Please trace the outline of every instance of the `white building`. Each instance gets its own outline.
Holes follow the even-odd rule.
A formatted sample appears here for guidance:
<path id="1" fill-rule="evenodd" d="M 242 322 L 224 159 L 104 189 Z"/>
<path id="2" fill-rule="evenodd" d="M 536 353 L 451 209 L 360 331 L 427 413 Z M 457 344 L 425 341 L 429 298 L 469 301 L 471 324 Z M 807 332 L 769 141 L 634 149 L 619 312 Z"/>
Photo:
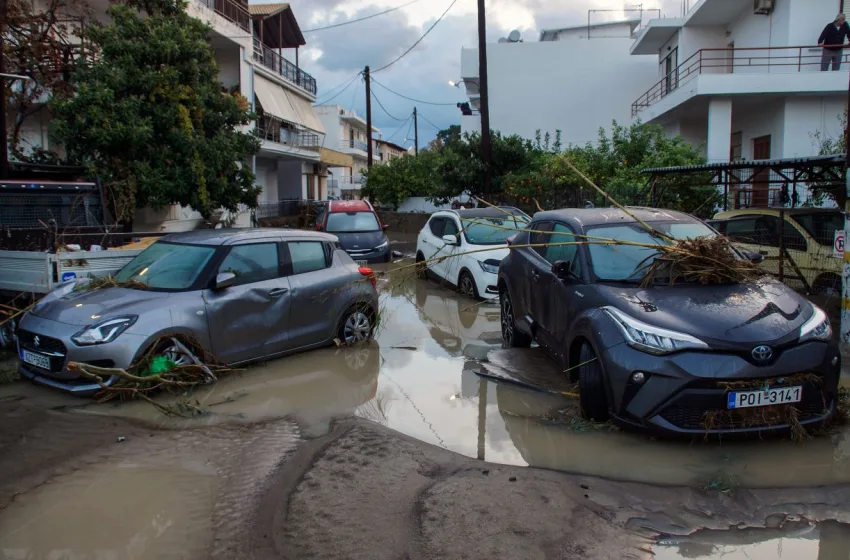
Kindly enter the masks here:
<path id="1" fill-rule="evenodd" d="M 633 94 L 631 109 L 634 119 L 663 125 L 670 134 L 678 134 L 696 145 L 704 145 L 708 161 L 718 161 L 789 158 L 816 155 L 819 147 L 815 134 L 834 139 L 844 133 L 838 119 L 847 105 L 848 73 L 847 55 L 840 71 L 821 71 L 821 49 L 815 46 L 823 27 L 832 21 L 839 10 L 839 0 L 763 0 L 755 3 L 751 0 L 699 0 L 683 18 L 652 20 L 638 35 L 630 50 L 638 61 L 652 54 L 657 64 L 654 84 Z"/>
<path id="2" fill-rule="evenodd" d="M 539 129 L 544 136 L 548 131 L 553 142 L 557 130 L 561 131 L 562 146 L 596 141 L 600 127 L 610 128 L 612 120 L 627 124 L 631 117 L 630 108 L 635 92 L 648 89 L 656 80 L 656 58 L 630 56 L 629 49 L 633 41 L 633 33 L 641 21 L 635 20 L 544 30 L 537 42 L 500 42 L 487 45 L 490 118 L 491 128 L 505 135 L 517 134 L 532 140 Z M 478 72 L 478 48 L 463 48 L 461 55 L 461 75 L 474 115 L 461 117 L 462 132 L 480 131 Z"/>
<path id="3" fill-rule="evenodd" d="M 323 149 L 325 130 L 311 106 L 316 101 L 317 85 L 315 79 L 299 66 L 298 49 L 306 43 L 289 4 L 248 4 L 246 0 L 191 0 L 188 5 L 189 14 L 210 24 L 213 29 L 211 39 L 223 89 L 240 92 L 251 104 L 260 117 L 256 124 L 262 139 L 262 149 L 250 164 L 255 168 L 257 184 L 263 189 L 258 201 L 261 206 L 287 199 L 325 198 L 326 192 L 326 166 L 322 164 L 323 156 L 332 162 L 340 155 Z M 133 227 L 140 231 L 176 231 L 192 229 L 202 222 L 200 214 L 189 208 L 173 205 L 158 211 L 147 209 L 138 210 Z M 40 118 L 27 120 L 22 137 L 29 148 L 38 147 L 51 148 L 47 131 L 49 116 L 42 110 Z M 95 17 L 102 19 L 109 4 L 103 0 L 96 0 L 90 4 Z M 295 63 L 282 56 L 283 49 L 295 49 Z M 249 225 L 249 214 L 243 211 L 238 218 L 237 225 Z"/>
<path id="4" fill-rule="evenodd" d="M 347 155 L 353 158 L 349 166 L 333 166 L 329 168 L 329 195 L 351 198 L 359 198 L 359 192 L 365 180 L 363 174 L 368 162 L 368 141 L 372 142 L 373 162 L 381 162 L 381 153 L 375 136 L 380 137 L 380 130 L 373 126 L 371 135 L 367 133 L 367 123 L 364 117 L 339 105 L 321 105 L 314 108 L 319 120 L 326 131 L 324 147 Z"/>

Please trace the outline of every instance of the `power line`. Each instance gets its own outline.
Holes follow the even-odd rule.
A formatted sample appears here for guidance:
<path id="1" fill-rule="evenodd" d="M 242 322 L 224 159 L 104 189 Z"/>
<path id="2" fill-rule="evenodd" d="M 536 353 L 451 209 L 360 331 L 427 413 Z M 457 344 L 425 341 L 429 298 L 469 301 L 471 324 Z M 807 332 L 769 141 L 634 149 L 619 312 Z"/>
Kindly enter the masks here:
<path id="1" fill-rule="evenodd" d="M 302 31 L 302 33 L 308 33 L 330 29 L 360 22 L 392 12 L 409 6 L 420 1 L 421 0 L 413 0 L 405 4 L 377 13 L 366 16 L 360 18 L 326 26 Z"/>
<path id="2" fill-rule="evenodd" d="M 414 123 L 412 121 L 409 126 L 406 135 L 405 141 L 405 145 L 410 138 L 410 132 L 412 129 Z"/>
<path id="3" fill-rule="evenodd" d="M 388 116 L 393 119 L 400 122 L 404 122 L 407 120 L 405 119 L 401 119 L 394 116 L 388 112 L 380 100 L 376 95 L 374 91 L 372 91 L 371 94 L 372 96 L 381 108 L 387 115 Z"/>
<path id="4" fill-rule="evenodd" d="M 398 136 L 398 132 L 403 129 L 404 123 L 402 123 L 396 130 L 387 140 L 387 142 L 391 141 L 397 134 Z M 409 121 L 412 117 L 412 113 L 408 118 Z"/>
<path id="5" fill-rule="evenodd" d="M 419 111 L 418 116 L 433 127 L 438 131 L 444 130 L 440 127 L 439 127 L 432 122 Z"/>
<path id="6" fill-rule="evenodd" d="M 394 94 L 405 99 L 415 102 L 429 105 L 442 106 L 456 106 L 456 102 L 454 103 L 445 103 L 433 102 L 425 101 L 413 98 L 397 92 L 393 90 L 382 84 L 376 80 L 372 79 L 373 82 L 389 92 Z"/>
<path id="7" fill-rule="evenodd" d="M 457 0 L 452 0 L 451 4 L 448 7 L 442 14 L 413 45 L 393 61 L 382 67 L 371 72 L 374 73 L 379 72 L 391 66 L 403 58 L 415 48 L 440 22 L 451 9 L 456 4 Z"/>
<path id="8" fill-rule="evenodd" d="M 354 76 L 346 83 L 345 87 L 335 94 L 331 98 L 317 102 L 316 105 L 320 105 L 328 103 L 336 98 L 347 90 L 361 74 L 359 72 Z M 339 85 L 332 88 L 328 91 L 332 91 L 340 86 Z"/>

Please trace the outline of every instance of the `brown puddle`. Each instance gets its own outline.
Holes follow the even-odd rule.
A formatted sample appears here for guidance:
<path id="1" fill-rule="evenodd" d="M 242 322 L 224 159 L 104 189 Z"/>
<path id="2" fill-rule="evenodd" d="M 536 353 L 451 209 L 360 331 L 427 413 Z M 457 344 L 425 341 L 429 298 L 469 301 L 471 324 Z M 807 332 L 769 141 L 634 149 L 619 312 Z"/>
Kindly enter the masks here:
<path id="1" fill-rule="evenodd" d="M 800 521 L 787 523 L 778 528 L 733 528 L 724 531 L 710 530 L 701 530 L 685 537 L 670 537 L 662 539 L 652 548 L 655 560 L 675 560 L 682 559 L 705 560 L 847 560 L 850 556 L 850 526 L 834 522 L 814 523 Z"/>

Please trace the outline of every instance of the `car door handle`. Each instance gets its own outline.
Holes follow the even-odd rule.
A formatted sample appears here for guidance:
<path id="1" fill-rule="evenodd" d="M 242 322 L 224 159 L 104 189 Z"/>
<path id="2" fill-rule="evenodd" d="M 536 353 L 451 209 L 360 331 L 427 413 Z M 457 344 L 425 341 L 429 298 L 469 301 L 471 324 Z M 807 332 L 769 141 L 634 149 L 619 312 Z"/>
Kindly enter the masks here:
<path id="1" fill-rule="evenodd" d="M 274 298 L 279 297 L 287 293 L 288 293 L 289 289 L 287 288 L 276 288 L 278 289 L 273 289 L 269 291 L 268 295 Z"/>
<path id="2" fill-rule="evenodd" d="M 538 271 L 534 269 L 531 271 L 531 275 L 534 280 L 538 280 L 540 275 L 539 271 Z"/>

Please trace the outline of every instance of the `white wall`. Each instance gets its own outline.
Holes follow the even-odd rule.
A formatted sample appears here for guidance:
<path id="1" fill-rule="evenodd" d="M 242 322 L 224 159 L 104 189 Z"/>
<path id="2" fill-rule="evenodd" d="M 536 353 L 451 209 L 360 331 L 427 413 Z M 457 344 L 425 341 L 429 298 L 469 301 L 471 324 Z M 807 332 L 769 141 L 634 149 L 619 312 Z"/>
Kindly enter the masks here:
<path id="1" fill-rule="evenodd" d="M 237 45 L 233 45 L 226 48 L 219 47 L 215 48 L 215 59 L 219 69 L 219 79 L 222 84 L 229 89 L 235 86 L 239 86 L 241 82 L 241 70 L 240 66 L 241 50 Z"/>
<path id="2" fill-rule="evenodd" d="M 732 125 L 731 133 L 742 132 L 742 157 L 747 160 L 753 160 L 753 139 L 767 135 L 771 135 L 771 159 L 782 158 L 784 131 L 784 102 L 780 100 L 766 103 L 758 107 L 748 105 L 742 108 L 739 104 L 733 104 Z"/>
<path id="3" fill-rule="evenodd" d="M 788 41 L 789 45 L 807 46 L 816 45 L 819 36 L 825 26 L 832 21 L 839 10 L 839 0 L 793 0 L 790 6 Z M 789 0 L 779 0 L 779 3 L 787 3 Z M 845 7 L 845 12 L 850 12 L 850 7 Z"/>
<path id="4" fill-rule="evenodd" d="M 515 134 L 532 139 L 538 129 L 544 134 L 548 131 L 554 137 L 556 130 L 561 130 L 563 146 L 595 141 L 600 127 L 609 128 L 613 119 L 625 124 L 631 119 L 630 106 L 636 97 L 656 82 L 656 56 L 633 56 L 629 55 L 630 39 L 581 40 L 488 45 L 488 60 L 491 127 L 505 134 Z"/>
<path id="5" fill-rule="evenodd" d="M 843 132 L 839 119 L 846 107 L 846 99 L 838 95 L 828 97 L 790 98 L 786 101 L 784 109 L 784 131 L 782 149 L 782 157 L 802 157 L 816 155 L 819 150 L 819 144 L 814 137 L 815 133 L 819 132 L 823 138 L 835 139 L 840 137 Z"/>

